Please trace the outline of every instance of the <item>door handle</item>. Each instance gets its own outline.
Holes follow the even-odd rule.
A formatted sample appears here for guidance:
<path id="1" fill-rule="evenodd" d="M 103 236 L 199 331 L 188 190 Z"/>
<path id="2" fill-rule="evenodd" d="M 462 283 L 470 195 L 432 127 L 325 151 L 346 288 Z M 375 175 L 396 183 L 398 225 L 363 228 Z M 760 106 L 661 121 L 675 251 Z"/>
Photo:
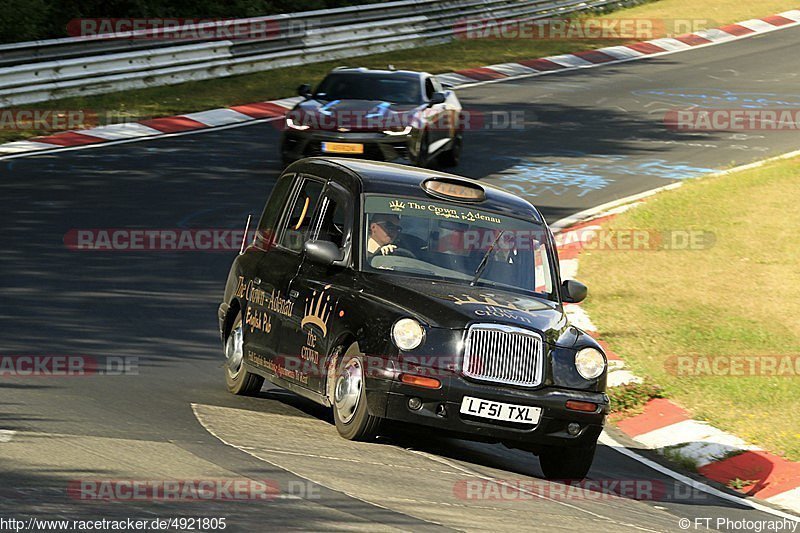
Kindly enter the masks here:
<path id="1" fill-rule="evenodd" d="M 296 298 L 299 296 L 299 292 L 296 290 L 290 290 L 289 293 L 290 298 Z"/>

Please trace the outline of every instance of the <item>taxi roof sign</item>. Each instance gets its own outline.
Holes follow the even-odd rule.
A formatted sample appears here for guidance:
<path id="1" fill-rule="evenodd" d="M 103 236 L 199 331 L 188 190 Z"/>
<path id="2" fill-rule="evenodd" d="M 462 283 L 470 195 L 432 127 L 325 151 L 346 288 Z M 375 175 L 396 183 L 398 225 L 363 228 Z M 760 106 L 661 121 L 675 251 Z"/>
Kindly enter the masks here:
<path id="1" fill-rule="evenodd" d="M 465 180 L 461 180 L 450 178 L 443 177 L 428 179 L 422 183 L 422 188 L 429 194 L 436 197 L 450 200 L 476 202 L 484 200 L 486 196 L 485 191 L 480 185 Z"/>

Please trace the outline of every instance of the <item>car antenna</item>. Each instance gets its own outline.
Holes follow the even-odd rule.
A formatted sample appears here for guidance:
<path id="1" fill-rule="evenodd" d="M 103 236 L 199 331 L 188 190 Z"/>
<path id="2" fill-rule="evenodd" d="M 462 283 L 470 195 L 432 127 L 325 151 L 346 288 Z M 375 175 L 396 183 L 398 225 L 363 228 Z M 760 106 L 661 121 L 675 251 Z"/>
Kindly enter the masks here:
<path id="1" fill-rule="evenodd" d="M 239 255 L 241 255 L 244 253 L 245 245 L 247 238 L 248 233 L 249 231 L 249 227 L 251 222 L 252 214 L 248 214 L 246 225 L 243 237 L 242 243 L 241 243 Z"/>

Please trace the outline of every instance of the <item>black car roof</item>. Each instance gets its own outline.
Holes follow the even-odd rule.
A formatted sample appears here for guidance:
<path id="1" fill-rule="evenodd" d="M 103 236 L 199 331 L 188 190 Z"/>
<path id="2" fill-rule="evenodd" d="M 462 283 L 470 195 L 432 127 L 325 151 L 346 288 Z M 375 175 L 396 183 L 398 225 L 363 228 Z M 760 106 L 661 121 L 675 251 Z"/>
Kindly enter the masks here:
<path id="1" fill-rule="evenodd" d="M 481 208 L 512 216 L 533 220 L 538 223 L 544 223 L 544 219 L 536 208 L 529 202 L 501 188 L 476 180 L 433 170 L 406 166 L 398 164 L 348 158 L 316 157 L 304 160 L 310 163 L 331 163 L 347 170 L 360 181 L 362 193 L 378 193 L 386 195 L 398 195 L 430 199 L 421 186 L 422 182 L 428 179 L 439 177 L 452 179 L 480 186 L 486 191 L 485 200 L 471 204 Z"/>
<path id="2" fill-rule="evenodd" d="M 331 70 L 328 74 L 338 74 L 342 73 L 349 74 L 362 74 L 373 75 L 395 76 L 399 78 L 418 78 L 427 74 L 423 72 L 403 70 L 392 70 L 370 69 L 362 67 L 342 67 Z"/>

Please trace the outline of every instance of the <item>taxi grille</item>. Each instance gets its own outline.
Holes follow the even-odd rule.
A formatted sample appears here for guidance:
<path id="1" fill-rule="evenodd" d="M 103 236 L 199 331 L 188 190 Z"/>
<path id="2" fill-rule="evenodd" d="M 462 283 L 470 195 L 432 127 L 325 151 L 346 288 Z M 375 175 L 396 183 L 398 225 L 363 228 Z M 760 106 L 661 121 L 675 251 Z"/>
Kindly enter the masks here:
<path id="1" fill-rule="evenodd" d="M 508 326 L 492 324 L 478 324 L 470 327 L 467 334 L 462 371 L 465 376 L 478 380 L 521 386 L 531 387 L 539 385 L 543 378 L 543 344 L 541 336 L 534 331 Z"/>

